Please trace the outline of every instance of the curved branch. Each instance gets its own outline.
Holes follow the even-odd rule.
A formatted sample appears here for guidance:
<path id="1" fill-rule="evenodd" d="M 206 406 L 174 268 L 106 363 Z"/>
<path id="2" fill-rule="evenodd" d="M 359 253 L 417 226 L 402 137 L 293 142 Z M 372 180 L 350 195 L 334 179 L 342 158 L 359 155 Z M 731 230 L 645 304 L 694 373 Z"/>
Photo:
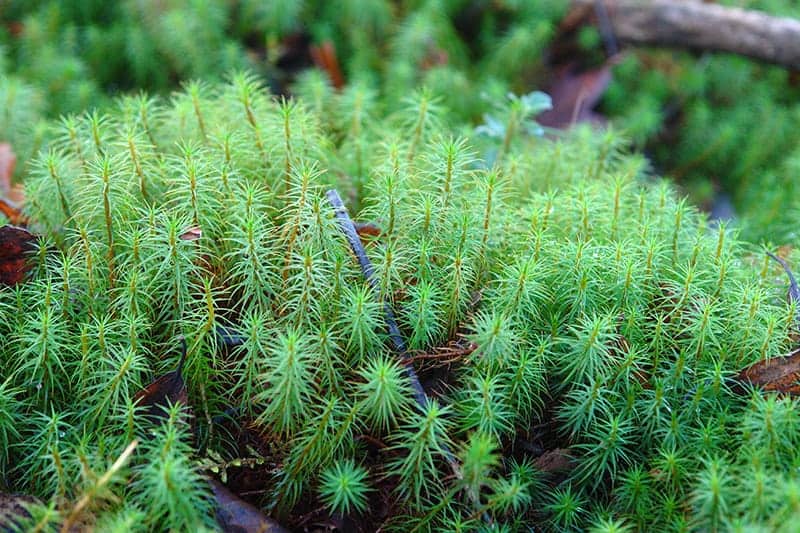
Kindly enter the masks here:
<path id="1" fill-rule="evenodd" d="M 615 36 L 622 42 L 637 44 L 707 50 L 733 53 L 761 61 L 800 70 L 800 21 L 790 18 L 774 17 L 761 12 L 692 1 L 664 0 L 574 0 L 572 5 L 583 10 L 601 3 L 609 15 Z"/>

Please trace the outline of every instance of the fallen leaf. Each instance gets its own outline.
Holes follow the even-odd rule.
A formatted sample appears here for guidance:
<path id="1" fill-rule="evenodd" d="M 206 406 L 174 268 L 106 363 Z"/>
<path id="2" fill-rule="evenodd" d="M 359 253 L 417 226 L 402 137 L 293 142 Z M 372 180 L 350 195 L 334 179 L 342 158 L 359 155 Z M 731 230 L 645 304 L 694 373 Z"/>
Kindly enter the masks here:
<path id="1" fill-rule="evenodd" d="M 134 403 L 144 407 L 144 416 L 154 421 L 163 420 L 166 415 L 164 410 L 171 404 L 180 403 L 186 405 L 188 401 L 186 388 L 182 373 L 182 369 L 186 360 L 187 351 L 185 339 L 182 338 L 182 354 L 176 370 L 167 373 L 160 377 L 134 396 Z"/>
<path id="2" fill-rule="evenodd" d="M 216 515 L 217 521 L 223 531 L 227 533 L 288 533 L 288 531 L 279 524 L 266 516 L 257 508 L 243 500 L 224 485 L 215 479 L 208 479 L 216 504 Z"/>
<path id="3" fill-rule="evenodd" d="M 28 224 L 28 219 L 23 213 L 18 203 L 6 198 L 0 198 L 0 211 L 8 220 L 12 225 L 19 226 L 24 226 Z M 14 188 L 14 192 L 19 189 Z"/>
<path id="4" fill-rule="evenodd" d="M 592 111 L 602 98 L 612 79 L 611 68 L 617 59 L 607 61 L 599 67 L 581 72 L 577 72 L 574 66 L 570 64 L 559 69 L 554 76 L 555 80 L 547 91 L 552 100 L 552 109 L 539 114 L 536 121 L 543 126 L 557 128 L 567 128 L 577 123 L 587 122 L 605 124 L 605 118 Z"/>
<path id="5" fill-rule="evenodd" d="M 182 233 L 179 237 L 180 240 L 188 241 L 192 241 L 200 239 L 202 235 L 202 231 L 200 227 L 194 226 Z"/>
<path id="6" fill-rule="evenodd" d="M 28 256 L 34 249 L 37 236 L 24 229 L 15 226 L 5 225 L 0 228 L 0 284 L 12 286 L 21 282 L 30 270 L 32 266 Z"/>
<path id="7" fill-rule="evenodd" d="M 754 363 L 740 372 L 733 380 L 741 384 L 748 383 L 758 387 L 765 391 L 773 391 L 794 396 L 800 395 L 800 385 L 798 381 L 800 377 L 800 348 L 785 356 L 771 358 Z M 742 393 L 744 389 L 736 391 Z"/>
<path id="8" fill-rule="evenodd" d="M 381 228 L 375 224 L 369 222 L 363 223 L 354 221 L 356 232 L 362 241 L 368 237 L 372 237 L 377 238 L 381 236 L 382 232 Z"/>

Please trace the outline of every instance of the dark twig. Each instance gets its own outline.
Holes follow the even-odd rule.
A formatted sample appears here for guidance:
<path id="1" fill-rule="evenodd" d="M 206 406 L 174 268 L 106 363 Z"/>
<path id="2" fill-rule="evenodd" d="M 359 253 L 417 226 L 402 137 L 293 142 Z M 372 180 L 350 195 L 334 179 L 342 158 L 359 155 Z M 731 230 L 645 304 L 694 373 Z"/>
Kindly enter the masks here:
<path id="1" fill-rule="evenodd" d="M 598 21 L 598 25 L 606 50 L 606 52 L 609 57 L 613 57 L 617 55 L 619 48 L 607 7 L 602 0 L 596 0 L 594 4 L 594 10 Z"/>
<path id="2" fill-rule="evenodd" d="M 789 279 L 788 298 L 789 303 L 795 306 L 795 314 L 794 321 L 795 333 L 800 332 L 800 287 L 788 264 L 785 260 L 767 250 L 766 252 L 768 256 L 780 264 Z"/>
<path id="3" fill-rule="evenodd" d="M 218 325 L 215 328 L 215 333 L 217 337 L 217 341 L 222 345 L 228 348 L 232 348 L 243 345 L 246 340 L 246 336 L 235 330 L 236 329 Z"/>
<path id="4" fill-rule="evenodd" d="M 787 275 L 789 279 L 788 299 L 792 303 L 794 303 L 800 306 L 800 288 L 790 268 L 785 260 L 771 252 L 767 251 L 768 256 L 780 264 Z"/>
<path id="5" fill-rule="evenodd" d="M 376 297 L 380 300 L 380 288 L 374 268 L 365 251 L 352 220 L 349 215 L 347 209 L 338 193 L 334 188 L 327 192 L 327 197 L 333 208 L 341 229 L 345 236 L 351 249 L 358 260 L 362 272 Z M 401 334 L 390 303 L 386 301 L 382 304 L 391 342 L 405 369 L 412 388 L 417 404 L 424 409 L 427 401 L 427 397 L 414 370 L 406 345 Z"/>
<path id="6" fill-rule="evenodd" d="M 385 443 L 378 439 L 370 435 L 366 434 L 360 434 L 355 438 L 358 440 L 363 440 L 369 442 L 378 448 L 382 450 L 388 447 Z"/>
<path id="7" fill-rule="evenodd" d="M 376 274 L 358 235 L 354 224 L 347 211 L 339 194 L 334 188 L 327 192 L 327 197 L 334 210 L 341 229 L 358 261 L 364 276 L 367 280 L 376 297 L 380 299 L 380 290 Z M 415 399 L 420 408 L 424 409 L 427 403 L 427 396 L 420 383 L 412 364 L 413 359 L 408 352 L 407 348 L 399 329 L 393 311 L 389 302 L 383 302 L 383 307 L 391 341 L 406 371 L 413 390 Z M 459 464 L 449 447 L 442 445 L 442 452 L 454 475 L 460 479 L 463 475 Z M 490 517 L 484 511 L 483 518 L 487 523 L 491 523 Z M 473 497 L 474 502 L 477 508 L 479 502 Z"/>

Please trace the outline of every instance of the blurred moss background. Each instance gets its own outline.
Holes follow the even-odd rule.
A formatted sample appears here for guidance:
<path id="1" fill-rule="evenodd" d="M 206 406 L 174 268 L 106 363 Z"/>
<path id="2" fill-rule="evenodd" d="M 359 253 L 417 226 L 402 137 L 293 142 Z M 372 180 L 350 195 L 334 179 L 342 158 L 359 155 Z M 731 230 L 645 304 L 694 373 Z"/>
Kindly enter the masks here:
<path id="1" fill-rule="evenodd" d="M 551 86 L 558 71 L 553 50 L 558 48 L 559 26 L 570 6 L 565 0 L 342 0 L 335 2 L 315 0 L 8 0 L 0 2 L 0 140 L 10 142 L 22 163 L 17 167 L 17 179 L 24 177 L 26 160 L 49 138 L 44 119 L 110 105 L 114 95 L 144 91 L 165 96 L 189 79 L 215 80 L 241 69 L 255 71 L 276 94 L 311 90 L 303 71 L 325 63 L 325 42 L 346 82 L 360 84 L 376 97 L 375 108 L 380 112 L 394 111 L 413 87 L 424 85 L 450 109 L 453 124 L 475 126 L 510 91 L 521 94 Z M 794 126 L 800 116 L 800 78 L 796 73 L 729 55 L 668 50 L 627 49 L 612 70 L 612 79 L 597 109 L 631 140 L 632 148 L 645 151 L 655 171 L 674 178 L 695 203 L 716 215 L 732 216 L 745 239 L 773 244 L 797 244 L 800 215 L 797 172 L 800 168 L 800 134 Z M 587 70 L 607 63 L 599 31 L 583 27 L 567 59 Z M 725 1 L 720 3 L 800 18 L 800 6 L 792 0 Z"/>

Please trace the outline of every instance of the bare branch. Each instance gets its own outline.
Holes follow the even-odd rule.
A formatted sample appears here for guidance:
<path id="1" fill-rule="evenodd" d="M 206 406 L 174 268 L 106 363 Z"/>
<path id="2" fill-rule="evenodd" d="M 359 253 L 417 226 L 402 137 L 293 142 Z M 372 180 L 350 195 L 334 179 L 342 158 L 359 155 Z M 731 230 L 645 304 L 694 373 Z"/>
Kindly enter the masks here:
<path id="1" fill-rule="evenodd" d="M 800 70 L 800 20 L 770 16 L 762 12 L 693 1 L 663 0 L 600 0 L 609 16 L 615 36 L 622 42 L 637 44 L 685 48 L 734 53 L 761 61 Z M 573 6 L 580 9 L 596 6 L 598 0 L 573 0 Z"/>

